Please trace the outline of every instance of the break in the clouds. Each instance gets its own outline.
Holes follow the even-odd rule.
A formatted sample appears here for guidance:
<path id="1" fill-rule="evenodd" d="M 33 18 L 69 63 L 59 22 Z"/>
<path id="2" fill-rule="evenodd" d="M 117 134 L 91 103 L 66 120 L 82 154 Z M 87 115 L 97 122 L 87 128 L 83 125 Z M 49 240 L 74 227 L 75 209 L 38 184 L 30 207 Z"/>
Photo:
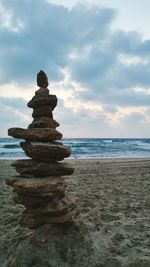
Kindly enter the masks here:
<path id="1" fill-rule="evenodd" d="M 69 9 L 69 8 L 42 0 L 25 1 L 13 0 L 0 1 L 0 60 L 1 64 L 0 71 L 0 100 L 1 106 L 5 112 L 5 119 L 1 118 L 2 124 L 1 135 L 6 134 L 7 127 L 17 125 L 25 125 L 31 118 L 31 111 L 26 111 L 24 99 L 28 100 L 31 95 L 29 92 L 29 86 L 34 84 L 35 76 L 39 69 L 45 70 L 49 76 L 50 86 L 60 99 L 58 107 L 55 112 L 56 119 L 62 123 L 65 136 L 83 137 L 122 136 L 148 136 L 150 132 L 149 120 L 150 86 L 150 40 L 143 40 L 142 35 L 134 31 L 127 32 L 119 30 L 112 29 L 112 25 L 117 15 L 117 11 L 112 8 L 104 8 L 97 6 L 85 6 L 79 4 Z M 131 131 L 131 128 L 135 121 L 135 126 Z M 33 86 L 31 91 L 34 92 Z"/>

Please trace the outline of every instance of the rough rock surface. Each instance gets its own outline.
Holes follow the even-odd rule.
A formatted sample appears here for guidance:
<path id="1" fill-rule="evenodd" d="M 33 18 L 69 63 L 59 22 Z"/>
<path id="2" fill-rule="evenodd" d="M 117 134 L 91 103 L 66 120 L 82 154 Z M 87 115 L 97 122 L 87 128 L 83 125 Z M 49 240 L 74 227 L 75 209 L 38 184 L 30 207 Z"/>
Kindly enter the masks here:
<path id="1" fill-rule="evenodd" d="M 28 105 L 28 107 L 32 108 L 36 108 L 40 106 L 50 106 L 51 110 L 53 111 L 57 104 L 57 97 L 54 95 L 49 95 L 47 96 L 35 96 L 29 101 L 27 105 Z"/>
<path id="2" fill-rule="evenodd" d="M 56 193 L 55 191 L 46 193 L 41 193 L 37 195 L 28 192 L 24 192 L 24 193 L 21 191 L 13 190 L 12 197 L 15 203 L 24 205 L 25 206 L 30 208 L 35 207 L 40 207 L 40 206 L 45 204 L 49 202 L 49 201 L 53 201 L 54 199 L 58 201 L 59 201 L 60 198 L 64 197 L 65 193 L 64 194 L 65 186 L 62 186 L 62 191 L 60 191 L 60 187 L 59 186 L 59 191 L 57 191 L 57 196 L 56 198 Z"/>
<path id="3" fill-rule="evenodd" d="M 64 191 L 65 189 L 65 182 L 63 177 L 54 176 L 56 177 L 51 176 L 46 178 L 21 178 L 17 176 L 13 176 L 13 177 L 6 178 L 6 183 L 14 188 L 14 189 L 23 193 L 25 193 L 37 195 L 42 193 L 46 193 L 60 191 Z"/>
<path id="4" fill-rule="evenodd" d="M 34 108 L 32 115 L 33 118 L 38 118 L 42 116 L 49 117 L 52 119 L 53 119 L 53 116 L 51 108 L 48 106 L 40 106 L 36 108 Z"/>
<path id="5" fill-rule="evenodd" d="M 59 193 L 65 193 L 65 180 L 61 177 L 52 177 L 52 176 L 45 178 L 29 178 L 31 179 L 21 178 L 13 176 L 12 178 L 7 178 L 6 181 L 7 184 L 13 187 L 17 196 L 13 196 L 13 200 L 22 204 L 26 200 L 27 196 L 33 196 L 31 197 L 37 196 L 33 201 L 32 205 L 26 205 L 27 209 L 23 213 L 20 220 L 20 225 L 28 227 L 32 229 L 36 228 L 46 223 L 65 223 L 73 219 L 79 212 L 79 208 L 76 208 L 78 200 L 75 198 L 70 196 L 66 196 L 62 197 Z M 42 197 L 41 197 L 43 193 L 47 193 L 51 197 L 47 203 L 44 200 L 42 203 Z M 40 205 L 37 205 L 37 200 L 40 196 Z M 22 194 L 20 199 L 19 194 Z M 58 196 L 62 198 L 58 199 Z M 23 195 L 27 195 L 26 197 Z M 23 198 L 23 202 L 21 201 Z"/>
<path id="6" fill-rule="evenodd" d="M 35 215 L 34 213 L 30 212 L 30 210 L 29 209 L 24 211 L 20 220 L 20 224 L 23 226 L 24 226 L 28 227 L 32 229 L 36 229 L 37 227 L 42 226 L 42 225 L 47 223 L 54 224 L 61 224 L 69 222 L 69 221 L 74 219 L 79 213 L 80 212 L 79 208 L 75 208 L 77 207 L 74 208 L 70 210 L 67 210 L 66 213 L 61 213 L 57 215 L 54 215 L 50 213 L 50 212 L 44 215 L 40 214 L 40 217 L 39 214 Z"/>
<path id="7" fill-rule="evenodd" d="M 31 128 L 27 129 L 19 128 L 10 128 L 8 131 L 8 135 L 13 137 L 16 138 L 21 138 L 26 140 L 37 141 L 42 141 L 46 142 L 56 140 L 60 140 L 62 138 L 62 134 L 56 130 L 51 128 Z"/>
<path id="8" fill-rule="evenodd" d="M 35 91 L 35 96 L 48 96 L 49 94 L 49 90 L 50 89 L 46 88 L 41 87 L 41 88 Z"/>
<path id="9" fill-rule="evenodd" d="M 46 143 L 40 142 L 42 143 L 36 142 L 21 142 L 20 144 L 22 148 L 25 152 L 27 156 L 31 157 L 32 159 L 44 161 L 60 161 L 70 156 L 71 151 L 69 147 L 63 145 L 57 142 L 50 143 Z"/>
<path id="10" fill-rule="evenodd" d="M 48 117 L 43 117 L 43 116 L 39 118 L 35 118 L 32 123 L 27 127 L 30 128 L 54 128 L 54 129 L 58 127 L 59 125 L 59 123 L 53 119 L 52 119 Z"/>
<path id="11" fill-rule="evenodd" d="M 44 71 L 40 70 L 40 71 L 37 75 L 37 84 L 40 88 L 41 87 L 47 88 L 49 84 L 48 83 L 48 78 Z"/>
<path id="12" fill-rule="evenodd" d="M 65 196 L 60 199 L 59 200 L 54 198 L 52 201 L 43 204 L 42 206 L 43 202 L 40 206 L 41 207 L 36 207 L 28 209 L 28 211 L 29 213 L 34 215 L 35 216 L 40 214 L 41 216 L 47 214 L 56 215 L 54 216 L 61 214 L 65 214 L 66 212 L 71 210 L 75 208 L 77 203 L 78 199 L 75 198 L 71 196 Z"/>
<path id="13" fill-rule="evenodd" d="M 12 166 L 15 167 L 17 172 L 21 174 L 21 176 L 32 175 L 32 176 L 43 177 L 50 176 L 50 175 L 54 176 L 58 176 L 69 175 L 73 174 L 74 170 L 74 168 L 68 164 L 66 163 L 52 162 L 54 163 L 48 162 L 49 163 L 45 162 L 37 161 L 29 159 L 30 160 L 18 160 L 14 162 Z"/>

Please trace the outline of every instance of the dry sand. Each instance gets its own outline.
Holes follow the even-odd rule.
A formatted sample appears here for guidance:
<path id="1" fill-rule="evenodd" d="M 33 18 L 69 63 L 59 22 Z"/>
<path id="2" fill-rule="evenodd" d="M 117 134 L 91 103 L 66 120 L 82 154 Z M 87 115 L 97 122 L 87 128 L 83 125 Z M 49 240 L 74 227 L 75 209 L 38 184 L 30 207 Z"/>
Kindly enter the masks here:
<path id="1" fill-rule="evenodd" d="M 92 263 L 89 261 L 88 266 L 94 266 L 117 267 L 121 266 L 140 267 L 150 267 L 150 159 L 96 159 L 94 160 L 69 160 L 75 168 L 74 175 L 66 177 L 66 181 L 68 185 L 67 191 L 80 198 L 81 213 L 78 219 L 78 225 L 85 225 L 88 231 L 92 244 L 93 249 L 99 256 L 98 260 Z M 0 162 L 0 229 L 1 234 L 0 241 L 0 248 L 1 252 L 0 259 L 0 267 L 13 266 L 11 267 L 34 266 L 40 266 L 36 264 L 29 265 L 24 261 L 23 265 L 19 265 L 19 256 L 18 248 L 23 240 L 27 239 L 33 234 L 32 230 L 21 228 L 18 224 L 18 219 L 23 209 L 22 205 L 14 205 L 11 199 L 11 189 L 5 183 L 5 177 L 15 174 L 15 170 L 10 165 L 11 161 L 0 161 Z M 40 265 L 43 266 L 71 266 L 87 266 L 87 263 L 73 263 L 69 265 L 66 259 L 66 265 Z"/>

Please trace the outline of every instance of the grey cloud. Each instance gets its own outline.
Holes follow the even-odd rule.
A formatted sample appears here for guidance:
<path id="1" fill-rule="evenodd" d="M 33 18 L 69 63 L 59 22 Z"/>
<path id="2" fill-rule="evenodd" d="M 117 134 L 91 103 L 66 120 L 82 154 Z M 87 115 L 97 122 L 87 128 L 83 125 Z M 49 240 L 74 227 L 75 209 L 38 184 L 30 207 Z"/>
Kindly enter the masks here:
<path id="1" fill-rule="evenodd" d="M 15 98 L 4 97 L 0 97 L 0 104 L 3 105 L 4 105 L 11 108 L 19 109 L 19 110 L 24 112 L 25 111 L 26 111 L 27 102 L 23 99 L 21 98 L 17 98 L 13 97 Z"/>
<path id="2" fill-rule="evenodd" d="M 71 68 L 73 78 L 81 82 L 83 86 L 89 88 L 91 93 L 93 91 L 97 93 L 100 92 L 104 93 L 113 89 L 122 89 L 131 88 L 137 86 L 150 87 L 150 62 L 144 65 L 140 63 L 133 65 L 128 65 L 124 64 L 119 60 L 117 52 L 109 49 L 108 50 L 107 45 L 105 49 L 101 49 L 101 47 L 97 48 L 98 49 L 93 48 L 86 57 L 80 58 L 75 61 L 70 63 L 71 65 L 70 70 Z M 88 96 L 88 89 L 87 94 Z"/>
<path id="3" fill-rule="evenodd" d="M 115 106 L 106 104 L 103 106 L 104 111 L 110 113 L 115 114 L 117 112 L 117 108 Z"/>
<path id="4" fill-rule="evenodd" d="M 130 123 L 130 126 L 133 126 L 134 122 L 135 124 L 138 123 L 136 124 L 143 123 L 145 121 L 145 117 L 140 113 L 136 112 L 133 112 L 133 113 L 127 116 L 123 119 L 125 121 L 123 122 L 128 122 L 128 126 Z"/>
<path id="5" fill-rule="evenodd" d="M 121 124 L 123 128 L 123 132 L 124 130 L 126 134 L 126 137 L 128 133 L 128 137 L 138 137 L 142 136 L 149 137 L 150 127 L 149 123 L 146 122 L 145 116 L 137 112 L 133 112 L 133 113 L 127 116 L 122 119 Z"/>
<path id="6" fill-rule="evenodd" d="M 134 112 L 129 115 L 127 115 L 123 118 L 121 120 L 117 126 L 118 127 L 112 127 L 111 132 L 111 136 L 118 137 L 132 138 L 136 138 L 140 137 L 149 138 L 150 129 L 150 125 L 149 124 L 146 120 L 145 116 L 138 112 Z"/>
<path id="7" fill-rule="evenodd" d="M 100 88 L 98 92 L 98 90 L 95 92 L 89 90 L 89 91 L 84 92 L 80 93 L 80 95 L 85 101 L 88 100 L 92 100 L 97 102 L 98 100 L 105 105 L 114 105 L 114 109 L 115 107 L 116 106 L 138 106 L 136 107 L 143 106 L 149 106 L 150 100 L 150 96 L 149 94 L 145 94 L 145 92 L 136 92 L 132 90 L 128 89 L 124 90 L 115 89 L 108 90 L 108 91 L 104 93 L 103 93 Z"/>
<path id="8" fill-rule="evenodd" d="M 112 49 L 122 53 L 125 53 L 129 55 L 144 56 L 150 56 L 150 40 L 142 40 L 142 36 L 138 32 L 132 31 L 126 32 L 122 31 L 119 31 L 115 32 L 111 35 L 110 33 L 111 47 Z"/>
<path id="9" fill-rule="evenodd" d="M 107 33 L 107 29 L 114 16 L 114 11 L 110 9 L 98 9 L 94 8 L 91 10 L 82 6 L 78 6 L 71 10 L 64 7 L 48 3 L 45 1 L 39 0 L 38 2 L 34 0 L 32 1 L 25 0 L 21 1 L 16 0 L 11 3 L 7 0 L 2 3 L 13 12 L 15 20 L 17 18 L 21 20 L 24 26 L 20 32 L 12 32 L 8 30 L 0 29 L 0 37 L 2 41 L 0 47 L 0 51 L 1 62 L 3 62 L 3 79 L 0 81 L 4 83 L 12 79 L 17 80 L 31 80 L 34 75 L 39 68 L 48 71 L 51 80 L 57 80 L 62 79 L 62 75 L 59 69 L 68 66 L 69 55 L 73 50 L 79 48 L 84 50 L 85 46 L 95 43 L 100 37 L 102 38 Z"/>
<path id="10" fill-rule="evenodd" d="M 89 120 L 91 119 L 91 114 L 87 111 L 83 109 L 79 109 L 81 110 L 75 113 L 72 108 L 69 107 L 69 108 L 65 106 L 64 101 L 59 99 L 57 108 L 54 111 L 54 116 L 62 125 L 61 121 L 63 121 L 63 125 L 64 124 L 67 126 L 73 124 L 77 124 L 81 122 L 82 123 L 87 121 L 89 124 Z"/>
<path id="11" fill-rule="evenodd" d="M 1 125 L 0 130 L 0 136 L 8 135 L 7 134 L 7 130 L 12 127 L 27 127 L 28 122 L 22 117 L 17 113 L 20 112 L 26 115 L 28 115 L 30 114 L 26 107 L 26 103 L 23 99 L 15 98 L 4 98 L 0 97 L 0 107 L 1 111 L 0 118 Z"/>
<path id="12" fill-rule="evenodd" d="M 60 124 L 60 128 L 59 126 L 58 130 L 63 133 L 63 137 L 102 137 L 106 136 L 106 133 L 112 133 L 112 130 L 110 125 L 106 117 L 105 113 L 100 112 L 95 116 L 90 112 L 86 111 L 83 109 L 76 113 L 74 113 L 72 109 L 65 106 L 63 101 L 59 101 L 59 104 L 54 113 L 54 117 Z M 95 127 L 96 124 L 96 128 Z"/>

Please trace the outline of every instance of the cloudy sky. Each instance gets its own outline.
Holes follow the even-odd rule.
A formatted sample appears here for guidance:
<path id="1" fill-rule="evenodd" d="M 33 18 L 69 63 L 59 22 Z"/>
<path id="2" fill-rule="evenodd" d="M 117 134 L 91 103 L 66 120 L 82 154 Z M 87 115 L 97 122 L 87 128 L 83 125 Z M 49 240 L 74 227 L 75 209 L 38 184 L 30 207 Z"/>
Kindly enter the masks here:
<path id="1" fill-rule="evenodd" d="M 0 136 L 7 136 L 7 129 L 11 127 L 26 127 L 32 120 L 32 110 L 26 107 L 26 103 L 31 99 L 37 89 L 36 80 L 36 73 L 41 69 L 45 71 L 49 78 L 49 88 L 51 93 L 57 95 L 59 103 L 54 113 L 54 118 L 62 125 L 59 129 L 65 137 L 150 137 L 150 32 L 149 28 L 150 22 L 149 12 L 150 8 L 150 0 L 86 0 L 82 1 L 68 0 L 0 0 L 0 127 Z"/>

